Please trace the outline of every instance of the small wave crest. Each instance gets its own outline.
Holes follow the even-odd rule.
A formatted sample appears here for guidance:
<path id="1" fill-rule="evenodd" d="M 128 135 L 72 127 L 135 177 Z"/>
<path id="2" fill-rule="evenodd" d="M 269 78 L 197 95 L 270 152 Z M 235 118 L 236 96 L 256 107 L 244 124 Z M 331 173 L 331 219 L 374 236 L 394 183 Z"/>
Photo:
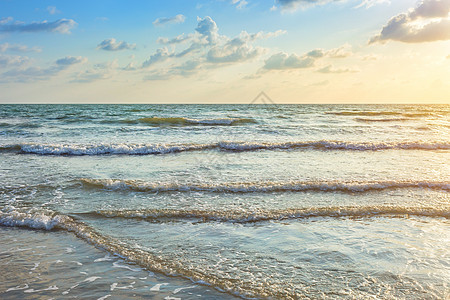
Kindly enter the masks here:
<path id="1" fill-rule="evenodd" d="M 170 145 L 160 144 L 95 144 L 91 145 L 59 144 L 22 144 L 20 145 L 13 145 L 0 147 L 0 150 L 7 151 L 18 151 L 25 154 L 54 155 L 80 156 L 83 155 L 141 155 L 164 154 L 207 149 L 213 147 L 213 145 L 193 144 Z"/>
<path id="2" fill-rule="evenodd" d="M 121 121 L 122 123 L 133 124 L 146 124 L 156 126 L 192 126 L 196 125 L 215 126 L 227 126 L 247 124 L 257 123 L 254 119 L 248 118 L 228 118 L 206 119 L 195 119 L 180 117 L 148 117 L 146 118 L 142 118 L 135 120 L 125 120 Z"/>
<path id="3" fill-rule="evenodd" d="M 330 114 L 340 116 L 360 116 L 364 117 L 372 116 L 370 117 L 377 116 L 402 116 L 408 118 L 415 118 L 426 117 L 435 116 L 435 113 L 440 113 L 438 112 L 425 111 L 423 112 L 409 112 L 389 111 L 337 111 L 333 112 L 326 112 L 326 114 Z"/>
<path id="4" fill-rule="evenodd" d="M 277 142 L 240 142 L 224 141 L 216 143 L 204 144 L 135 144 L 131 143 L 113 144 L 38 144 L 30 143 L 26 144 L 4 145 L 0 145 L 0 152 L 18 152 L 24 154 L 53 155 L 79 156 L 84 155 L 147 155 L 177 153 L 181 152 L 211 150 L 242 152 L 262 150 L 293 150 L 300 149 L 330 151 L 369 151 L 392 150 L 446 150 L 450 149 L 450 143 L 446 142 L 361 142 L 332 141 L 320 140 L 322 141 Z"/>
<path id="5" fill-rule="evenodd" d="M 92 179 L 84 178 L 80 180 L 85 187 L 120 191 L 155 192 L 198 192 L 221 193 L 256 193 L 279 192 L 304 192 L 308 191 L 325 192 L 335 192 L 352 193 L 376 191 L 391 189 L 423 188 L 447 191 L 450 190 L 450 182 L 404 181 L 355 182 L 300 182 L 296 181 L 288 182 L 258 182 L 210 184 L 198 183 L 200 184 L 156 183 L 145 182 L 134 180 L 102 179 Z"/>
<path id="6" fill-rule="evenodd" d="M 357 118 L 355 119 L 359 122 L 369 123 L 373 123 L 378 122 L 378 123 L 383 122 L 405 122 L 413 120 L 414 119 L 408 118 L 384 118 L 380 119 L 368 118 Z"/>
<path id="7" fill-rule="evenodd" d="M 421 207 L 417 208 L 411 207 L 381 206 L 370 206 L 366 207 L 330 207 L 308 208 L 277 210 L 260 210 L 251 212 L 233 211 L 215 211 L 193 210 L 152 209 L 136 210 L 103 210 L 81 214 L 89 217 L 98 218 L 114 218 L 139 219 L 154 222 L 158 222 L 184 220 L 193 220 L 206 222 L 213 221 L 220 222 L 243 223 L 248 223 L 294 219 L 304 219 L 318 217 L 331 218 L 354 217 L 398 216 L 440 217 L 450 219 L 450 210 L 446 209 L 439 209 L 427 207 Z"/>
<path id="8" fill-rule="evenodd" d="M 7 212 L 0 211 L 0 225 L 12 227 L 25 227 L 35 229 L 40 229 L 51 230 L 56 228 L 63 222 L 67 219 L 67 216 L 59 215 L 53 212 L 48 211 L 28 212 L 22 212 L 15 210 L 11 210 Z"/>

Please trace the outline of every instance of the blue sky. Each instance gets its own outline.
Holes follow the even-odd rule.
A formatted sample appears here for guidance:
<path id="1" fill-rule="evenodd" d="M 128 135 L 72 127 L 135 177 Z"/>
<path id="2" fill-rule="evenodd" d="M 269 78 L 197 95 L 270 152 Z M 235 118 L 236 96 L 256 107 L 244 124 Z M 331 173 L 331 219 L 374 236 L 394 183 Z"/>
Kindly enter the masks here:
<path id="1" fill-rule="evenodd" d="M 450 103 L 450 0 L 396 0 L 284 0 L 136 1 L 16 1 L 0 0 L 0 102 L 7 103 L 27 102 L 92 103 L 96 102 L 149 103 L 246 103 L 263 90 L 281 103 L 337 103 L 344 102 L 360 103 L 401 102 Z"/>

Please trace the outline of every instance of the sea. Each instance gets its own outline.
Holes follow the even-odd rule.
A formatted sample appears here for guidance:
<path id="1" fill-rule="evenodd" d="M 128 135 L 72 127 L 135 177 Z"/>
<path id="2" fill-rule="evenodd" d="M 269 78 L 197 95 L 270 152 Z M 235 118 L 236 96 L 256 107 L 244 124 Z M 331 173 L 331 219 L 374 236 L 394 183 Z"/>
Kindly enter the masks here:
<path id="1" fill-rule="evenodd" d="M 0 299 L 7 299 L 335 299 L 450 299 L 450 105 L 283 105 L 279 104 L 243 105 L 33 105 L 0 105 Z"/>

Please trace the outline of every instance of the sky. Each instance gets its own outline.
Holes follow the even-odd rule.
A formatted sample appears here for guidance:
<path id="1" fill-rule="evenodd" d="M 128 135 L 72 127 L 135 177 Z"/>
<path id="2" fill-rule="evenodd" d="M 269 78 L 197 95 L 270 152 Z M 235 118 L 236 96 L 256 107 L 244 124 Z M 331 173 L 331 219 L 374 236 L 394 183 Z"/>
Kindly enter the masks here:
<path id="1" fill-rule="evenodd" d="M 251 103 L 262 91 L 276 103 L 450 103 L 450 0 L 286 0 L 122 1 L 118 0 L 72 1 L 0 0 L 0 103 Z"/>

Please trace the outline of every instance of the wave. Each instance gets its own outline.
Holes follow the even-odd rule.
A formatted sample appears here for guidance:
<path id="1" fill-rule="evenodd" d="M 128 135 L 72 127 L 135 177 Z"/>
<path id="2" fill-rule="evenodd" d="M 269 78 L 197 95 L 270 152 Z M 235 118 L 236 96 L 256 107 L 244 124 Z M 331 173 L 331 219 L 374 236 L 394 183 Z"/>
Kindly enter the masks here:
<path id="1" fill-rule="evenodd" d="M 340 111 L 338 112 L 326 112 L 324 113 L 329 114 L 341 116 L 377 116 L 396 115 L 402 115 L 402 113 L 401 112 L 387 111 Z"/>
<path id="2" fill-rule="evenodd" d="M 221 291 L 247 298 L 280 298 L 293 299 L 291 291 L 267 285 L 255 286 L 253 281 L 247 281 L 215 274 L 207 269 L 196 268 L 179 260 L 164 257 L 161 253 L 153 253 L 120 240 L 101 233 L 77 218 L 48 210 L 38 210 L 20 211 L 13 209 L 8 211 L 0 211 L 0 226 L 19 227 L 47 230 L 60 230 L 72 233 L 79 238 L 101 249 L 125 259 L 129 263 L 133 263 L 148 270 L 165 274 L 171 276 L 179 276 L 189 279 L 198 284 L 211 286 Z M 241 222 L 239 223 L 318 217 L 365 217 L 394 215 L 402 217 L 407 216 L 442 217 L 448 219 L 450 215 L 449 210 L 429 208 L 375 207 L 333 207 L 328 208 L 295 209 L 280 211 L 265 211 L 255 212 L 248 215 L 238 212 L 176 211 L 151 211 L 147 210 L 135 211 L 103 211 L 83 214 L 88 217 L 109 217 L 149 219 L 153 218 L 180 218 L 191 217 L 212 221 Z"/>
<path id="3" fill-rule="evenodd" d="M 43 127 L 39 124 L 28 122 L 17 123 L 17 122 L 12 123 L 4 122 L 0 122 L 0 128 L 18 128 L 31 129 Z"/>
<path id="4" fill-rule="evenodd" d="M 204 144 L 134 144 L 130 143 L 116 144 L 39 144 L 33 143 L 6 145 L 0 145 L 0 152 L 17 152 L 23 154 L 54 155 L 80 156 L 83 155 L 147 155 L 177 153 L 181 152 L 192 151 L 214 150 L 239 152 L 263 150 L 284 150 L 307 149 L 327 151 L 337 150 L 344 151 L 369 151 L 392 150 L 446 150 L 450 149 L 450 143 L 445 141 L 439 142 L 359 142 L 329 141 L 324 140 L 320 141 L 280 142 L 236 142 L 224 141 L 216 143 Z"/>
<path id="5" fill-rule="evenodd" d="M 172 145 L 156 144 L 95 144 L 91 145 L 73 144 L 19 144 L 15 145 L 10 145 L 0 146 L 0 151 L 7 152 L 18 152 L 24 154 L 55 155 L 80 156 L 85 155 L 141 155 L 164 154 L 200 150 L 204 150 L 215 147 L 213 145 L 191 144 Z"/>
<path id="6" fill-rule="evenodd" d="M 435 116 L 437 112 L 432 112 L 428 111 L 424 112 L 407 112 L 385 111 L 341 111 L 339 112 L 326 112 L 326 114 L 330 114 L 340 116 L 395 116 L 401 116 L 409 118 L 415 118 L 426 117 Z"/>
<path id="7" fill-rule="evenodd" d="M 333 207 L 305 208 L 278 210 L 260 210 L 251 212 L 231 211 L 182 210 L 162 209 L 126 210 L 103 210 L 78 214 L 93 218 L 114 218 L 137 219 L 155 222 L 159 222 L 185 220 L 192 220 L 206 222 L 214 221 L 219 222 L 244 223 L 249 223 L 295 219 L 305 219 L 318 217 L 329 218 L 358 217 L 395 216 L 412 216 L 427 217 L 450 218 L 450 210 L 427 207 L 417 207 L 377 206 L 357 207 L 359 206 L 350 206 L 346 207 Z"/>
<path id="8" fill-rule="evenodd" d="M 90 188 L 105 189 L 119 191 L 130 191 L 155 193 L 164 192 L 198 192 L 221 193 L 256 193 L 279 192 L 304 192 L 308 191 L 325 192 L 335 192 L 352 193 L 376 191 L 391 189 L 401 189 L 422 188 L 446 191 L 450 191 L 450 182 L 407 181 L 389 181 L 367 182 L 304 182 L 300 181 L 280 182 L 256 182 L 234 183 L 209 184 L 201 183 L 197 184 L 159 183 L 152 183 L 135 180 L 103 179 L 93 179 L 83 178 L 79 180 L 85 187 Z"/>
<path id="9" fill-rule="evenodd" d="M 157 126 L 165 125 L 170 126 L 190 126 L 197 125 L 224 126 L 228 126 L 246 124 L 257 123 L 254 119 L 248 118 L 228 118 L 206 119 L 195 119 L 180 117 L 150 117 L 146 118 L 142 118 L 135 120 L 123 120 L 119 122 L 130 124 L 145 124 Z"/>
<path id="10" fill-rule="evenodd" d="M 61 230 L 72 233 L 81 239 L 101 249 L 125 259 L 129 263 L 133 263 L 150 271 L 162 273 L 169 276 L 180 276 L 190 280 L 197 284 L 211 286 L 220 291 L 244 297 L 278 296 L 282 295 L 285 298 L 290 297 L 289 293 L 281 291 L 273 291 L 273 289 L 263 289 L 245 281 L 216 275 L 206 270 L 197 269 L 178 261 L 169 258 L 165 259 L 160 253 L 154 253 L 130 245 L 122 241 L 100 233 L 90 226 L 70 216 L 59 214 L 48 210 L 46 211 L 22 212 L 18 211 L 0 212 L 0 226 L 21 227 L 46 230 Z"/>
<path id="11" fill-rule="evenodd" d="M 414 120 L 410 118 L 385 118 L 381 119 L 363 118 L 356 118 L 357 121 L 362 122 L 368 123 L 373 122 L 402 122 Z"/>

